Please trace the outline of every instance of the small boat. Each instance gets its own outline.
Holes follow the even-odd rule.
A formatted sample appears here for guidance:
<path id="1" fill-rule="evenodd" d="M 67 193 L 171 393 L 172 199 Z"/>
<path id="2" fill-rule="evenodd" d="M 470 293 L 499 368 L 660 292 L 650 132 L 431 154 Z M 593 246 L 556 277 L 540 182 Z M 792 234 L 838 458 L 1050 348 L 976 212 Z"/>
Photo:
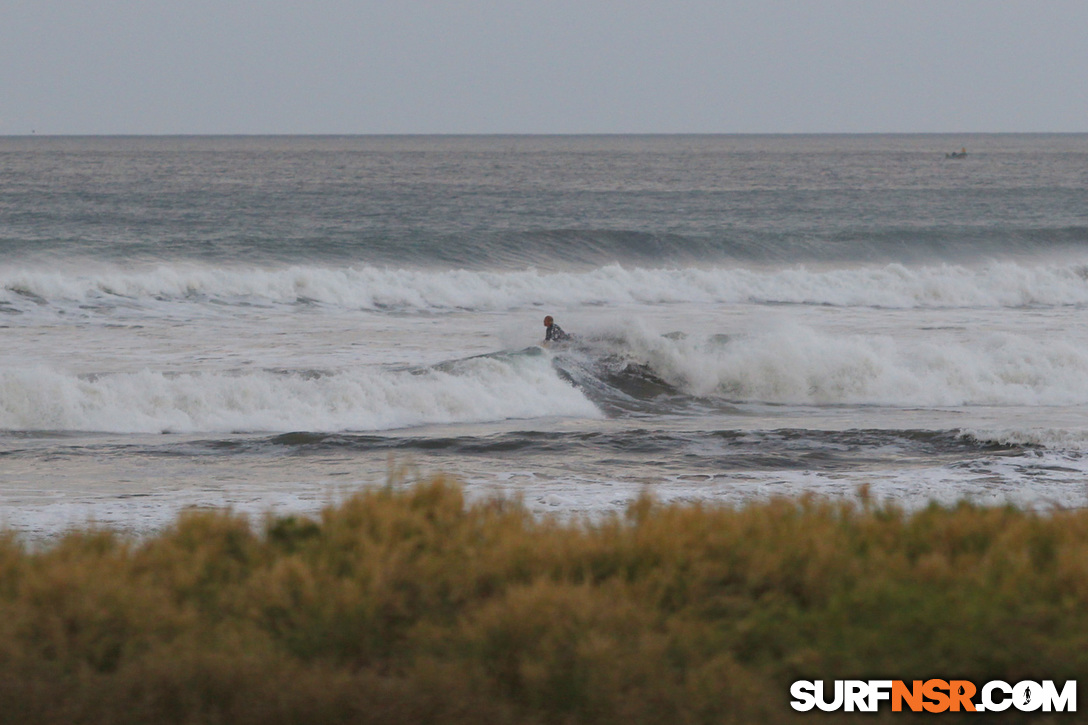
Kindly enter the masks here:
<path id="1" fill-rule="evenodd" d="M 959 152 L 952 152 L 946 154 L 946 158 L 955 159 L 959 159 L 966 158 L 967 154 L 966 149 L 962 148 Z"/>

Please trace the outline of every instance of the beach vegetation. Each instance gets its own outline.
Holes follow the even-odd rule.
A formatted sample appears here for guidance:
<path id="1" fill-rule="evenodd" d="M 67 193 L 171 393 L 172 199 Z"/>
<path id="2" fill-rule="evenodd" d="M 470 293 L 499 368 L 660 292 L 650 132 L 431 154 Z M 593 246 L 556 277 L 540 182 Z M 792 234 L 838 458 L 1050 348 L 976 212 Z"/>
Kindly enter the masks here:
<path id="1" fill-rule="evenodd" d="M 137 539 L 94 528 L 73 530 L 51 545 L 32 548 L 10 533 L 0 535 L 0 723 L 369 723 L 562 724 L 855 722 L 860 718 L 913 722 L 914 714 L 796 713 L 789 708 L 791 681 L 868 679 L 1071 680 L 1088 673 L 1088 511 L 1039 512 L 962 504 L 911 511 L 869 500 L 773 499 L 736 507 L 661 503 L 642 496 L 619 515 L 576 521 L 537 516 L 516 500 L 467 502 L 456 482 L 439 476 L 416 484 L 364 490 L 312 517 L 270 516 L 258 523 L 230 511 L 187 511 L 159 534 Z M 948 723 L 979 715 L 947 713 Z"/>

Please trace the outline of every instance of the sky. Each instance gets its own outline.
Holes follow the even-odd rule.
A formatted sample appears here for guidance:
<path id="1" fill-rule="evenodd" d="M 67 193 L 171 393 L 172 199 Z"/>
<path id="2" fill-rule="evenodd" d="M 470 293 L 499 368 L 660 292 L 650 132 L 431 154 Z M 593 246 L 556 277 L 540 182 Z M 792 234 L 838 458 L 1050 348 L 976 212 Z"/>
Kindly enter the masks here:
<path id="1" fill-rule="evenodd" d="M 972 132 L 1088 132 L 1088 2 L 1081 0 L 149 0 L 5 0 L 0 7 L 0 134 L 791 133 Z"/>

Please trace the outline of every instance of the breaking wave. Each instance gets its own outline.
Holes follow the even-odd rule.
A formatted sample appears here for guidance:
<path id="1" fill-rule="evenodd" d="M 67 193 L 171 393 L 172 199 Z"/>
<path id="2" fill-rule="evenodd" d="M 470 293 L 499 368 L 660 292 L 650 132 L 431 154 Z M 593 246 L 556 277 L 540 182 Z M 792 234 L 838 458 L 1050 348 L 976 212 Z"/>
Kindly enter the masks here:
<path id="1" fill-rule="evenodd" d="M 170 373 L 151 371 L 81 375 L 49 368 L 0 369 L 0 430 L 70 430 L 126 432 L 374 431 L 433 424 L 467 423 L 560 416 L 730 415 L 746 404 L 807 405 L 879 405 L 895 407 L 1063 406 L 1088 404 L 1088 350 L 1073 340 L 1040 341 L 1008 333 L 979 334 L 955 339 L 906 341 L 890 336 L 830 333 L 788 323 L 734 336 L 661 335 L 633 320 L 590 331 L 565 350 L 501 352 L 411 369 L 372 366 L 330 371 L 265 370 Z"/>
<path id="2" fill-rule="evenodd" d="M 732 304 L 747 303 L 912 308 L 1067 306 L 1088 304 L 1088 265 L 1081 263 L 1024 264 L 1015 262 L 996 262 L 979 266 L 952 265 L 910 266 L 899 264 L 823 269 L 800 266 L 781 268 L 630 268 L 615 264 L 586 271 L 545 273 L 534 270 L 491 272 L 467 270 L 429 271 L 366 266 L 341 268 L 298 266 L 282 268 L 239 268 L 191 265 L 167 265 L 141 270 L 105 268 L 90 272 L 0 268 L 0 313 L 16 314 L 75 308 L 85 314 L 98 310 L 151 310 L 160 315 L 168 305 L 215 305 L 217 309 L 230 306 L 318 304 L 362 310 L 411 312 L 461 310 L 499 311 L 544 305 L 604 305 L 690 303 Z"/>
<path id="3" fill-rule="evenodd" d="M 832 334 L 793 324 L 781 324 L 747 335 L 705 337 L 658 334 L 631 323 L 588 342 L 585 350 L 559 354 L 556 364 L 602 406 L 636 411 L 643 407 L 627 401 L 659 401 L 658 413 L 674 412 L 685 406 L 755 403 L 794 405 L 883 405 L 895 407 L 1003 406 L 1008 405 L 1056 406 L 1088 404 L 1088 350 L 1071 341 L 1054 341 L 1041 346 L 1038 341 L 1006 332 L 954 340 L 903 341 L 890 336 Z"/>
<path id="4" fill-rule="evenodd" d="M 431 424 L 466 423 L 552 416 L 598 417 L 600 412 L 576 389 L 556 375 L 545 356 L 524 355 L 511 358 L 481 357 L 418 370 L 367 369 L 326 373 L 257 371 L 234 374 L 194 373 L 171 375 L 150 371 L 82 376 L 46 369 L 0 370 L 0 429 L 12 431 L 55 430 L 129 433 L 144 432 L 209 432 L 383 430 Z"/>

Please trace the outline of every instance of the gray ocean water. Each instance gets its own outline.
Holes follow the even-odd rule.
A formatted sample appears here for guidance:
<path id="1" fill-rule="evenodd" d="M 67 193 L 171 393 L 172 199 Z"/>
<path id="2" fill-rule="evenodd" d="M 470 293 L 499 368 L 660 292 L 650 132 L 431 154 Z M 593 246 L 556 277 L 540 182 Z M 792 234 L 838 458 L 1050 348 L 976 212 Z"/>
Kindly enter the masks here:
<path id="1" fill-rule="evenodd" d="M 0 516 L 4 524 L 38 540 L 89 520 L 140 534 L 163 526 L 184 506 L 230 506 L 246 512 L 311 512 L 360 486 L 384 484 L 393 470 L 454 473 L 472 496 L 521 496 L 532 509 L 579 516 L 619 510 L 646 488 L 662 499 L 734 503 L 777 494 L 854 495 L 860 484 L 905 506 L 962 498 L 1037 507 L 1086 505 L 1088 431 L 1088 135 L 864 135 L 854 136 L 338 137 L 0 137 Z M 545 313 L 577 337 L 569 346 L 541 346 Z"/>

